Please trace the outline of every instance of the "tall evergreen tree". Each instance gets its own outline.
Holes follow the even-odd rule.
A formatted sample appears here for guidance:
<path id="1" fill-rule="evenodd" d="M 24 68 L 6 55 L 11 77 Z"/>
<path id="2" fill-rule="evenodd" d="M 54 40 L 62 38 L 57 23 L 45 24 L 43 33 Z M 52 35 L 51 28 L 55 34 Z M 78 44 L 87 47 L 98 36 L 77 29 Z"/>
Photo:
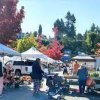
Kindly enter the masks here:
<path id="1" fill-rule="evenodd" d="M 95 24 L 93 23 L 90 30 L 91 32 L 95 32 L 96 28 Z"/>
<path id="2" fill-rule="evenodd" d="M 54 26 L 53 30 L 56 26 L 58 28 L 58 32 L 57 36 L 58 34 L 57 38 L 58 40 L 62 40 L 60 39 L 62 38 L 64 33 L 65 33 L 65 27 L 63 19 L 57 19 L 54 24 Z"/>
<path id="3" fill-rule="evenodd" d="M 38 35 L 37 31 L 34 31 L 33 35 L 34 33 L 34 37 L 37 37 L 37 33 Z"/>
<path id="4" fill-rule="evenodd" d="M 41 24 L 39 25 L 38 34 L 41 35 L 42 35 L 42 28 Z"/>
<path id="5" fill-rule="evenodd" d="M 61 33 L 62 33 L 66 30 L 63 29 L 65 28 L 63 19 L 59 20 L 61 19 L 57 19 L 54 24 L 54 27 L 58 27 L 58 31 Z"/>
<path id="6" fill-rule="evenodd" d="M 97 26 L 95 31 L 96 31 L 97 34 L 100 34 L 100 30 L 99 26 Z"/>
<path id="7" fill-rule="evenodd" d="M 94 48 L 95 47 L 97 34 L 95 32 L 91 32 L 93 33 L 90 33 L 91 43 L 92 48 Z"/>
<path id="8" fill-rule="evenodd" d="M 76 20 L 74 14 L 72 14 L 69 12 L 67 12 L 67 15 L 65 17 L 67 21 L 66 22 L 66 26 L 65 24 L 66 29 L 66 33 L 69 37 L 74 38 L 76 34 L 75 25 Z"/>
<path id="9" fill-rule="evenodd" d="M 76 36 L 76 40 L 79 41 L 83 41 L 83 37 L 81 33 L 78 33 Z"/>

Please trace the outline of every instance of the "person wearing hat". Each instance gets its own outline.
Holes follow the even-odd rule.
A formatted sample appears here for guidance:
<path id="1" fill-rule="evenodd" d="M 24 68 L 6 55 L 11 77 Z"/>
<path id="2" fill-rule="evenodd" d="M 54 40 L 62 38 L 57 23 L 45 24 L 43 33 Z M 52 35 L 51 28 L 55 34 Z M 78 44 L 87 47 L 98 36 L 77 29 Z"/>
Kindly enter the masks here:
<path id="1" fill-rule="evenodd" d="M 78 71 L 77 73 L 79 84 L 79 88 L 80 94 L 84 94 L 86 83 L 86 81 L 88 77 L 88 71 L 86 67 L 86 66 L 83 65 L 85 64 L 81 65 L 81 67 Z"/>
<path id="2" fill-rule="evenodd" d="M 0 97 L 2 97 L 3 85 L 3 77 L 2 66 L 2 62 L 0 60 Z"/>

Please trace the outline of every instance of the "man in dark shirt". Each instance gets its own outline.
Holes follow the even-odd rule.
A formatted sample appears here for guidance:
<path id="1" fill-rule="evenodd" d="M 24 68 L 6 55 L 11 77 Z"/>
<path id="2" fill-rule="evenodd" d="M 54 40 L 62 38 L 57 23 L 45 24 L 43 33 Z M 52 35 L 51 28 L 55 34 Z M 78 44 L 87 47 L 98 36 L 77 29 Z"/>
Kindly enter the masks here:
<path id="1" fill-rule="evenodd" d="M 36 61 L 33 62 L 32 69 L 32 77 L 34 85 L 34 90 L 33 94 L 36 93 L 38 93 L 40 89 L 42 77 L 43 72 L 44 73 L 41 68 L 40 63 L 40 59 L 38 58 L 37 57 Z"/>

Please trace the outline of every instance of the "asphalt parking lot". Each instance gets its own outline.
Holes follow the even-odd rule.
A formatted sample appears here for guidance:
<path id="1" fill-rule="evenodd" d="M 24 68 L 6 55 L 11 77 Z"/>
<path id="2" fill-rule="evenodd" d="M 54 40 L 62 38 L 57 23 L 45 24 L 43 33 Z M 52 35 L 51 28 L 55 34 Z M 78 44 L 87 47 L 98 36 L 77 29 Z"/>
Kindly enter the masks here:
<path id="1" fill-rule="evenodd" d="M 45 84 L 45 80 L 43 83 L 43 88 L 42 86 L 41 91 L 38 96 L 33 96 L 32 91 L 33 85 L 32 84 L 30 85 L 26 85 L 26 84 L 19 87 L 21 88 L 18 89 L 13 88 L 9 89 L 6 89 L 3 94 L 3 97 L 0 98 L 0 100 L 48 100 L 48 97 L 46 92 L 47 88 Z M 79 93 L 75 92 L 76 91 L 71 91 L 71 92 L 65 95 L 65 100 L 100 100 L 100 93 L 95 93 L 85 94 L 84 96 L 80 96 Z M 71 86 L 73 89 L 74 87 L 75 86 Z M 78 86 L 75 87 L 76 89 L 77 87 Z"/>

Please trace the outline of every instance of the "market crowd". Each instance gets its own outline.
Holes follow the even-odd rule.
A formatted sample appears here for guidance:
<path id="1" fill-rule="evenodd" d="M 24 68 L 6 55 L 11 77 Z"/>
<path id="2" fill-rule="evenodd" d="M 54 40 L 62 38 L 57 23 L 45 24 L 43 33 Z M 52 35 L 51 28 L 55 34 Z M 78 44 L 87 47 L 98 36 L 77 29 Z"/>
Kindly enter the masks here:
<path id="1" fill-rule="evenodd" d="M 68 74 L 66 75 L 72 74 L 74 77 L 75 75 L 78 76 L 79 88 L 79 90 L 80 94 L 84 94 L 86 83 L 89 76 L 86 63 L 85 63 L 81 65 L 79 65 L 77 61 L 75 61 L 72 67 L 73 68 L 70 68 L 68 63 L 64 64 L 63 67 L 63 75 Z M 32 79 L 33 85 L 34 83 L 33 88 L 33 95 L 39 93 L 41 86 L 41 81 L 43 77 L 43 76 L 47 76 L 49 72 L 50 75 L 50 72 L 48 70 L 49 66 L 45 68 L 47 69 L 44 69 L 48 72 L 46 74 L 44 70 L 42 70 L 41 65 L 41 61 L 38 57 L 33 63 L 32 68 L 32 73 L 31 71 L 30 75 Z M 10 76 L 12 71 L 10 69 L 6 69 L 6 72 L 4 68 L 4 72 L 2 69 L 3 69 L 2 67 L 2 63 L 0 60 L 0 98 L 2 95 L 3 89 L 5 85 L 5 83 L 8 83 L 6 82 L 10 83 L 9 82 L 8 80 L 9 78 L 11 82 L 11 76 Z M 68 67 L 71 71 L 69 73 Z M 10 77 L 7 77 L 8 76 Z"/>

